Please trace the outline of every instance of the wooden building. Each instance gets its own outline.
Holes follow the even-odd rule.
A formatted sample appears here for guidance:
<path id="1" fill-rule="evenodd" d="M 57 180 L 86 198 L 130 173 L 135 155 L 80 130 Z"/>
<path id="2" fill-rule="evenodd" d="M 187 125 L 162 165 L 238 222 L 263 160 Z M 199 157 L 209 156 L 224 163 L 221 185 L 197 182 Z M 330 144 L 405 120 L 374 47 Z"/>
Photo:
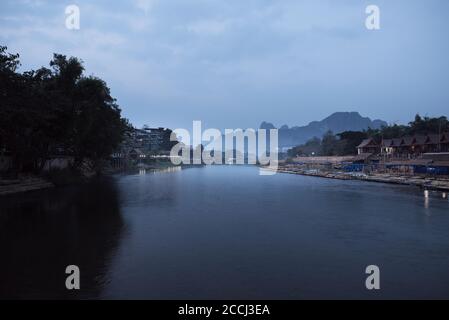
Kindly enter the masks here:
<path id="1" fill-rule="evenodd" d="M 449 152 L 449 133 L 443 133 L 441 134 L 418 135 L 410 136 L 406 136 L 401 138 L 389 139 L 383 139 L 378 145 L 373 138 L 364 140 L 358 147 L 358 154 L 369 153 L 379 154 L 384 157 L 392 158 L 415 158 L 420 156 L 425 153 Z"/>
<path id="2" fill-rule="evenodd" d="M 374 138 L 370 138 L 363 140 L 360 145 L 357 146 L 358 152 L 359 155 L 364 154 L 378 154 L 380 151 L 380 144 L 376 142 Z"/>

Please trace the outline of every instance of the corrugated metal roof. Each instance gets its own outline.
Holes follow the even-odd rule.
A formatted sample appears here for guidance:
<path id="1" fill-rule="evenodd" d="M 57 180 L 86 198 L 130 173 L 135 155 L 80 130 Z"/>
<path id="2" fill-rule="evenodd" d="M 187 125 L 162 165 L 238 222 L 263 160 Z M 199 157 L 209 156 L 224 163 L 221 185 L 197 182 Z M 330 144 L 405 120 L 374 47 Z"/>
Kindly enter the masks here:
<path id="1" fill-rule="evenodd" d="M 413 144 L 416 145 L 422 145 L 426 142 L 427 136 L 423 135 L 418 135 L 414 137 L 414 141 Z"/>
<path id="2" fill-rule="evenodd" d="M 392 139 L 392 146 L 396 146 L 396 147 L 400 146 L 401 142 L 402 142 L 402 138 L 394 138 L 396 139 Z"/>
<path id="3" fill-rule="evenodd" d="M 425 144 L 438 144 L 440 141 L 441 136 L 437 134 L 429 134 L 431 135 L 427 135 L 427 138 Z"/>
<path id="4" fill-rule="evenodd" d="M 377 146 L 377 143 L 373 140 L 375 139 L 369 138 L 364 140 L 363 140 L 359 146 L 357 146 L 357 148 L 361 148 L 366 147 L 371 145 L 373 146 Z"/>
<path id="5" fill-rule="evenodd" d="M 391 147 L 393 143 L 393 139 L 383 139 L 382 142 L 382 146 L 385 147 Z"/>
<path id="6" fill-rule="evenodd" d="M 412 137 L 406 136 L 408 137 L 403 137 L 402 139 L 401 146 L 411 146 L 414 140 L 413 137 Z"/>

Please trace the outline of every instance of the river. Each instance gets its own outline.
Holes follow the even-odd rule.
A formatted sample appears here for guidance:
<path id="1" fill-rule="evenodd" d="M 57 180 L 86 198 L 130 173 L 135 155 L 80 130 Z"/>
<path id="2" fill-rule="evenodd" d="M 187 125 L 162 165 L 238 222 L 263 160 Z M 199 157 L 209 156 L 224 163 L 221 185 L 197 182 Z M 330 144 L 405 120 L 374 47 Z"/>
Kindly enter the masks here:
<path id="1" fill-rule="evenodd" d="M 284 174 L 260 176 L 255 166 L 212 166 L 207 167 L 117 176 L 95 181 L 85 185 L 45 190 L 0 198 L 0 298 L 125 299 L 239 299 L 368 298 L 449 298 L 449 201 L 434 193 L 427 200 L 418 188 L 356 181 L 343 181 Z M 70 291 L 65 288 L 66 265 L 78 265 L 81 273 L 81 289 Z M 380 269 L 380 290 L 367 290 L 365 286 L 365 267 L 376 264 Z"/>

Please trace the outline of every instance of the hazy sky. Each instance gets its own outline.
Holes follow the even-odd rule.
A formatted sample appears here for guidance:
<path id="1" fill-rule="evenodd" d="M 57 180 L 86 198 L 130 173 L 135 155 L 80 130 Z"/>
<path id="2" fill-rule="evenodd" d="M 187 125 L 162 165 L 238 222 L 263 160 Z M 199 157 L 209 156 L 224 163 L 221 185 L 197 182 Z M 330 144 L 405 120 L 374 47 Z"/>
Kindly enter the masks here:
<path id="1" fill-rule="evenodd" d="M 449 0 L 390 0 L 386 1 L 328 0 L 169 0 L 93 1 L 0 0 L 0 44 L 9 46 L 9 52 L 20 52 L 23 70 L 47 65 L 54 52 L 77 56 L 84 60 L 87 73 L 101 77 L 107 82 L 126 116 L 137 126 L 143 125 L 191 128 L 192 120 L 202 120 L 206 127 L 257 127 L 263 119 L 279 125 L 302 125 L 314 120 L 319 120 L 336 111 L 359 111 L 362 115 L 394 122 L 407 122 L 418 112 L 424 115 L 449 115 Z M 381 12 L 381 30 L 370 31 L 365 28 L 365 7 L 370 4 L 379 5 Z M 65 6 L 77 4 L 81 12 L 81 30 L 68 30 L 65 26 Z"/>

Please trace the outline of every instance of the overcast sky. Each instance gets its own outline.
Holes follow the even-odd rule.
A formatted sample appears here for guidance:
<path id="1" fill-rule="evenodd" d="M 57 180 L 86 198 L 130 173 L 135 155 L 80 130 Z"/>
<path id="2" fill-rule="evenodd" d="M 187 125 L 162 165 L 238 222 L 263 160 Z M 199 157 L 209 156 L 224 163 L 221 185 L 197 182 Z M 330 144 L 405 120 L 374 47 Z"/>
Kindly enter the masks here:
<path id="1" fill-rule="evenodd" d="M 445 0 L 339 0 L 272 0 L 176 0 L 86 1 L 0 0 L 0 44 L 8 46 L 10 52 L 20 52 L 23 70 L 47 65 L 54 52 L 76 56 L 84 61 L 87 72 L 106 80 L 127 118 L 138 127 L 142 125 L 191 128 L 192 120 L 202 120 L 204 126 L 221 128 L 256 127 L 264 120 L 280 125 L 302 125 L 314 120 L 319 120 L 336 111 L 359 111 L 362 115 L 394 122 L 406 123 L 418 112 L 424 115 L 448 115 L 449 105 L 449 1 Z M 381 30 L 372 31 L 365 29 L 365 7 L 370 4 L 378 5 L 381 11 Z M 68 30 L 65 26 L 65 6 L 77 4 L 81 11 L 81 30 Z"/>

